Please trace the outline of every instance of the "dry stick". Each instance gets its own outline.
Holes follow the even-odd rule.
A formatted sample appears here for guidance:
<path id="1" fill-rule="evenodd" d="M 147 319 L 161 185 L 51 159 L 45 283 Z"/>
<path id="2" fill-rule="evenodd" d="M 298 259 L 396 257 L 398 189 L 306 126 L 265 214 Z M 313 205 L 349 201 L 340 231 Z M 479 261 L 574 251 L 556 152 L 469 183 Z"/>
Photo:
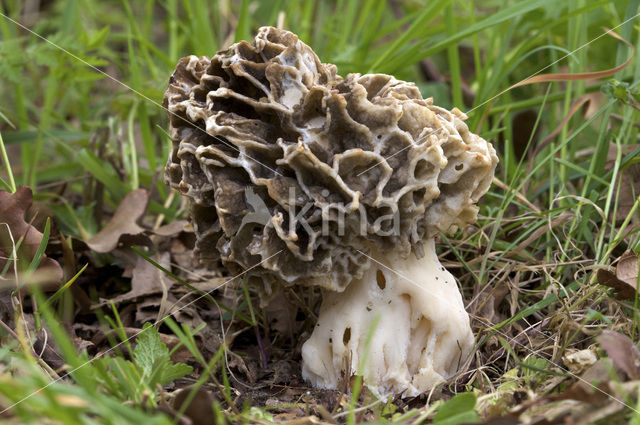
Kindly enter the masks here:
<path id="1" fill-rule="evenodd" d="M 618 121 L 625 121 L 625 118 L 618 114 L 612 113 L 611 112 L 610 117 Z M 640 128 L 640 123 L 636 122 L 629 123 L 629 124 L 637 128 Z"/>
<path id="2" fill-rule="evenodd" d="M 626 44 L 631 50 L 631 56 L 622 64 L 610 69 L 601 71 L 578 73 L 560 73 L 535 75 L 519 82 L 509 87 L 505 92 L 514 88 L 536 83 L 549 82 L 557 82 L 570 81 L 605 78 L 615 74 L 623 69 L 630 64 L 634 56 L 634 46 L 630 43 L 611 30 L 606 28 L 603 28 L 607 34 Z M 639 15 L 635 15 L 632 19 Z"/>
<path id="3" fill-rule="evenodd" d="M 534 231 L 530 236 L 515 247 L 515 251 L 519 252 L 525 249 L 535 241 L 549 231 L 573 218 L 574 214 L 568 211 L 564 211 L 558 216 L 545 226 L 542 226 Z"/>
<path id="4" fill-rule="evenodd" d="M 496 177 L 493 177 L 492 183 L 502 189 L 506 192 L 514 192 L 515 197 L 530 208 L 532 210 L 537 213 L 541 213 L 541 210 L 527 199 L 520 191 L 514 191 L 506 184 Z"/>
<path id="5" fill-rule="evenodd" d="M 548 82 L 558 82 L 584 80 L 605 78 L 613 75 L 622 70 L 630 64 L 634 57 L 634 46 L 614 32 L 611 29 L 603 28 L 605 31 L 602 35 L 591 41 L 594 41 L 605 34 L 609 35 L 624 43 L 631 49 L 631 53 L 628 59 L 623 63 L 613 68 L 601 71 L 578 73 L 559 73 L 534 75 L 519 82 L 509 87 L 491 99 L 491 103 L 497 97 L 506 92 L 518 87 L 532 84 Z M 621 26 L 640 15 L 637 14 L 614 28 Z M 575 52 L 585 46 L 586 44 L 573 51 Z M 491 107 L 490 103 L 487 109 L 488 111 Z M 557 60 L 552 65 L 558 62 Z"/>
<path id="6" fill-rule="evenodd" d="M 5 15 L 0 13 L 2 16 L 48 43 L 61 50 L 71 56 L 118 83 L 155 104 L 161 107 L 158 103 L 147 97 L 141 93 L 123 83 L 106 73 L 91 65 L 75 55 L 43 37 L 16 21 Z M 603 75 L 608 71 L 600 71 L 602 72 L 577 74 L 557 74 L 547 75 L 546 77 L 551 78 L 547 81 L 567 81 L 561 78 L 564 75 L 571 75 L 573 79 L 581 79 L 575 76 L 582 76 L 586 78 L 600 78 L 611 74 Z M 543 75 L 534 76 L 519 83 L 498 94 L 494 98 L 504 93 L 512 88 L 541 81 L 537 81 L 544 76 Z M 13 407 L 26 399 L 57 381 L 57 380 L 48 384 L 39 390 L 22 399 L 0 412 L 0 414 Z M 627 66 L 630 62 L 633 56 L 633 49 L 632 52 L 632 56 L 623 64 L 616 68 L 614 73 Z M 632 47 L 630 44 L 615 34 L 608 30 L 607 33 L 622 41 L 626 44 Z M 638 14 L 617 26 L 620 26 L 640 15 Z M 601 37 L 602 35 L 580 47 L 581 48 L 587 45 Z M 267 168 L 271 169 L 265 165 L 254 159 L 254 160 Z M 276 174 L 280 174 L 277 171 L 273 170 Z M 626 406 L 634 410 L 631 406 Z M 179 117 L 179 118 L 183 119 L 185 118 Z M 496 332 L 500 332 L 497 329 Z M 609 395 L 611 397 L 615 399 L 614 397 Z M 275 254 L 276 256 L 279 252 Z M 623 404 L 625 403 L 619 401 Z"/>
<path id="7" fill-rule="evenodd" d="M 631 53 L 628 59 L 623 63 L 613 68 L 601 71 L 578 73 L 564 73 L 544 74 L 534 75 L 519 82 L 507 88 L 489 100 L 475 107 L 476 109 L 486 103 L 489 103 L 484 115 L 476 128 L 477 133 L 488 116 L 488 115 L 494 100 L 503 94 L 515 88 L 532 84 L 548 82 L 558 82 L 573 81 L 605 78 L 613 75 L 620 71 L 629 65 L 634 57 L 634 46 L 612 31 L 611 29 L 603 28 L 606 31 L 601 35 L 561 58 L 543 69 L 545 69 L 549 67 L 577 51 L 606 34 L 611 36 L 624 43 L 631 49 Z M 621 26 L 640 15 L 639 13 L 613 28 L 615 29 Z"/>
<path id="8" fill-rule="evenodd" d="M 602 71 L 588 72 L 583 72 L 572 74 L 568 73 L 546 74 L 534 75 L 519 82 L 502 91 L 488 101 L 490 102 L 476 129 L 476 134 L 488 116 L 494 100 L 499 96 L 517 87 L 525 86 L 530 84 L 569 81 L 590 80 L 609 77 L 621 71 L 629 65 L 633 59 L 634 53 L 633 45 L 610 29 L 604 28 L 605 32 L 601 35 L 592 41 L 594 41 L 606 34 L 626 44 L 631 50 L 631 54 L 628 59 L 621 64 L 613 68 Z M 640 15 L 639 13 L 614 28 L 622 26 L 632 19 L 634 19 Z M 547 68 L 568 56 L 568 54 L 549 65 Z M 572 54 L 586 45 L 586 44 L 570 53 Z M 480 104 L 473 109 L 475 109 L 484 104 Z"/>
<path id="9" fill-rule="evenodd" d="M 638 110 L 640 110 L 640 103 L 638 103 L 632 95 L 628 93 L 627 96 L 627 100 L 631 106 Z"/>

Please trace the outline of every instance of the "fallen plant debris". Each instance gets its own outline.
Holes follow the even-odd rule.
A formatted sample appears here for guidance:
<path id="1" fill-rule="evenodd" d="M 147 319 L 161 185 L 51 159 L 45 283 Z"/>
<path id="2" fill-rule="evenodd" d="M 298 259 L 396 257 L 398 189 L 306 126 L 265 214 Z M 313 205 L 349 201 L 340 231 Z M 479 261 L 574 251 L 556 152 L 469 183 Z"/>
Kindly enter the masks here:
<path id="1" fill-rule="evenodd" d="M 609 358 L 611 358 L 615 365 L 625 373 L 630 380 L 640 380 L 640 351 L 630 338 L 626 336 L 610 330 L 604 330 L 598 339 L 599 343 L 606 352 Z"/>
<path id="2" fill-rule="evenodd" d="M 615 274 L 605 269 L 599 269 L 597 272 L 598 283 L 614 289 L 617 298 L 621 300 L 634 300 L 640 296 L 638 282 L 638 256 L 634 252 L 626 251 L 619 259 L 616 267 Z"/>
<path id="3" fill-rule="evenodd" d="M 640 416 L 638 256 L 640 249 L 640 112 L 638 106 L 638 0 L 467 2 L 409 0 L 281 1 L 145 1 L 0 1 L 0 187 L 0 261 L 0 422 L 12 424 L 281 425 L 460 425 L 467 422 L 491 425 L 639 425 Z M 265 58 L 242 42 L 235 52 L 219 49 L 249 38 L 264 24 L 295 33 L 325 63 L 335 63 L 348 83 L 367 81 L 367 74 L 393 74 L 388 81 L 415 81 L 416 96 L 448 111 L 466 104 L 469 128 L 494 145 L 500 160 L 491 187 L 480 203 L 475 225 L 461 224 L 452 236 L 436 232 L 438 261 L 454 276 L 475 337 L 470 361 L 448 380 L 414 397 L 379 399 L 347 365 L 336 390 L 311 389 L 302 377 L 302 345 L 315 331 L 324 290 L 308 286 L 283 287 L 256 281 L 247 272 L 261 241 L 255 231 L 281 207 L 281 235 L 304 256 L 318 238 L 287 222 L 288 207 L 275 201 L 294 184 L 327 201 L 369 205 L 367 196 L 338 199 L 344 192 L 326 182 L 337 175 L 350 184 L 367 175 L 361 194 L 385 177 L 380 165 L 356 161 L 376 120 L 365 119 L 351 86 L 312 95 L 296 113 L 301 119 L 282 124 L 285 111 L 269 109 L 277 98 L 290 105 L 310 80 L 296 79 L 296 70 L 316 64 L 310 57 L 281 55 L 275 74 L 260 67 Z M 193 52 L 199 64 L 217 54 L 237 73 L 224 71 L 212 61 L 207 68 L 186 67 L 180 77 L 202 87 L 177 103 L 202 109 L 187 116 L 198 128 L 185 125 L 182 135 L 201 134 L 202 146 L 172 151 L 166 111 L 156 105 L 178 58 Z M 161 182 L 167 157 L 206 167 L 182 166 L 203 195 L 194 225 L 188 203 Z M 405 152 L 423 149 L 419 136 L 414 147 L 402 143 L 405 128 L 390 135 L 384 127 L 378 133 L 391 139 L 377 153 L 393 166 L 413 166 Z M 308 144 L 299 129 L 304 121 L 306 133 L 334 132 L 343 152 L 343 166 L 325 168 L 332 143 Z M 254 189 L 274 176 L 229 147 L 239 140 L 247 154 L 281 174 L 264 191 Z M 324 213 L 295 200 L 292 214 L 319 224 Z M 368 332 L 331 326 L 336 344 L 355 341 Z M 289 163 L 301 169 L 314 154 L 320 161 L 302 179 L 281 163 L 287 149 Z M 415 190 L 396 205 L 412 215 L 425 193 Z M 330 239 L 325 248 L 356 269 L 362 265 L 354 252 L 338 252 Z M 274 95 L 260 90 L 276 78 L 287 80 Z M 218 260 L 248 261 L 235 271 L 224 270 Z M 392 283 L 384 271 L 370 280 L 388 289 Z M 400 184 L 380 192 L 383 199 L 408 188 Z M 441 314 L 419 330 L 451 320 L 450 314 Z M 199 263 L 197 249 L 211 255 L 212 265 Z M 217 222 L 201 212 L 216 202 Z M 609 27 L 634 48 L 599 29 Z M 296 263 L 287 258 L 276 265 L 284 271 Z M 281 53 L 265 41 L 266 57 Z M 387 107 L 408 93 L 397 89 Z M 403 111 L 402 118 L 418 123 L 414 112 Z M 378 217 L 370 209 L 365 215 L 372 225 Z M 209 116 L 216 111 L 226 112 L 228 120 Z M 386 113 L 376 117 L 386 123 L 394 114 Z M 394 92 L 392 85 L 368 89 Z M 446 183 L 437 190 L 453 196 Z M 441 146 L 447 159 L 457 154 Z M 361 95 L 362 105 L 375 98 Z M 614 74 L 616 80 L 593 79 Z"/>
<path id="4" fill-rule="evenodd" d="M 213 407 L 216 400 L 211 391 L 198 387 L 186 387 L 176 391 L 173 395 L 173 400 L 171 412 L 174 417 L 179 418 L 183 415 L 187 417 L 192 425 L 217 425 L 219 420 L 216 416 L 216 411 Z"/>
<path id="5" fill-rule="evenodd" d="M 322 287 L 323 300 L 313 332 L 302 348 L 303 376 L 315 388 L 336 389 L 357 376 L 381 399 L 398 394 L 409 398 L 425 392 L 454 375 L 468 362 L 474 338 L 454 277 L 440 264 L 435 247 L 436 236 L 476 222 L 479 200 L 489 189 L 498 161 L 494 146 L 467 128 L 466 115 L 456 108 L 449 110 L 436 105 L 432 98 L 423 99 L 417 85 L 383 74 L 338 74 L 336 65 L 322 63 L 314 51 L 291 32 L 267 26 L 259 28 L 254 39 L 234 44 L 210 58 L 189 56 L 178 61 L 163 99 L 169 115 L 172 151 L 165 169 L 165 182 L 189 199 L 190 214 L 197 239 L 195 253 L 203 263 L 231 276 L 241 273 L 247 285 L 257 287 L 265 303 L 279 290 L 297 287 Z M 266 364 L 261 338 L 256 327 L 257 344 Z"/>
<path id="6" fill-rule="evenodd" d="M 638 254 L 628 250 L 619 258 L 616 268 L 616 277 L 620 280 L 628 284 L 631 288 L 635 289 L 636 294 L 638 293 L 639 285 L 638 287 L 639 269 Z"/>
<path id="7" fill-rule="evenodd" d="M 150 245 L 148 238 L 144 233 L 144 229 L 136 223 L 144 214 L 148 201 L 148 192 L 144 189 L 139 189 L 131 192 L 126 195 L 119 205 L 113 216 L 105 227 L 98 233 L 90 239 L 86 241 L 87 245 L 94 251 L 101 253 L 106 253 L 111 252 L 119 246 L 124 245 L 128 246 L 133 245 Z"/>
<path id="8" fill-rule="evenodd" d="M 166 294 L 175 282 L 175 281 L 168 276 L 155 266 L 147 261 L 142 257 L 137 257 L 135 265 L 124 273 L 130 272 L 131 278 L 131 290 L 115 297 L 111 297 L 104 302 L 119 304 L 124 301 L 131 301 L 141 297 L 145 297 L 160 294 Z M 157 263 L 166 269 L 170 269 L 170 252 L 165 252 L 160 255 L 156 254 L 153 258 Z"/>
<path id="9" fill-rule="evenodd" d="M 19 186 L 14 194 L 4 191 L 0 191 L 0 270 L 5 270 L 8 264 L 15 274 L 27 271 L 35 259 L 37 268 L 31 271 L 39 270 L 41 277 L 40 282 L 54 287 L 62 281 L 62 268 L 58 262 L 42 253 L 40 258 L 36 258 L 44 235 L 30 223 L 24 220 L 33 202 L 33 196 L 30 188 L 23 186 Z M 18 254 L 18 261 L 13 257 L 14 249 Z M 39 212 L 35 211 L 34 215 Z"/>

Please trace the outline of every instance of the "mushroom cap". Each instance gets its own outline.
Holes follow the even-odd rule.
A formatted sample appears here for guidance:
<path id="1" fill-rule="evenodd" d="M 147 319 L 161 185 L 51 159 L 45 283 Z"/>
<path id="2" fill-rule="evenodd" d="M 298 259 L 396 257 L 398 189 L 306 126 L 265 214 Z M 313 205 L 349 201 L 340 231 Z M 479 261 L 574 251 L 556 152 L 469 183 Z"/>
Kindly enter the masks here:
<path id="1" fill-rule="evenodd" d="M 196 250 L 200 260 L 233 275 L 246 271 L 246 278 L 270 292 L 274 285 L 316 285 L 340 292 L 369 266 L 366 254 L 374 247 L 383 252 L 392 250 L 406 257 L 412 250 L 421 256 L 421 240 L 476 221 L 478 209 L 476 202 L 488 189 L 498 160 L 490 143 L 469 131 L 459 110 L 449 111 L 433 104 L 432 98 L 423 99 L 416 85 L 381 74 L 349 74 L 344 78 L 337 75 L 335 65 L 321 63 L 316 54 L 293 33 L 270 27 L 261 27 L 253 42 L 240 41 L 210 58 L 189 56 L 179 60 L 163 99 L 170 116 L 170 130 L 173 146 L 165 171 L 165 181 L 190 199 L 190 212 L 197 239 Z"/>

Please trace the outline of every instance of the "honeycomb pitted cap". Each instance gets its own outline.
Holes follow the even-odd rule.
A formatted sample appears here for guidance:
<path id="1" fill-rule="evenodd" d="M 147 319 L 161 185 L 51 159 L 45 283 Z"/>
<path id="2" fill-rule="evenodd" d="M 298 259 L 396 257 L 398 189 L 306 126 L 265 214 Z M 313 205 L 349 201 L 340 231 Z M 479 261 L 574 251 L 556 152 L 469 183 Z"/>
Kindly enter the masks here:
<path id="1" fill-rule="evenodd" d="M 269 293 L 274 285 L 317 285 L 340 292 L 355 278 L 361 277 L 368 264 L 366 253 L 373 249 L 422 256 L 421 242 L 441 231 L 447 232 L 477 220 L 477 200 L 488 190 L 498 160 L 494 148 L 482 138 L 470 132 L 459 109 L 448 110 L 434 105 L 431 98 L 423 99 L 416 85 L 381 74 L 338 76 L 335 65 L 322 63 L 312 49 L 291 32 L 263 26 L 253 42 L 240 41 L 210 58 L 189 56 L 179 60 L 163 99 L 170 116 L 170 130 L 173 146 L 165 171 L 165 181 L 190 199 L 191 217 L 197 238 L 196 249 L 200 259 L 232 275 L 248 270 L 247 277 Z"/>

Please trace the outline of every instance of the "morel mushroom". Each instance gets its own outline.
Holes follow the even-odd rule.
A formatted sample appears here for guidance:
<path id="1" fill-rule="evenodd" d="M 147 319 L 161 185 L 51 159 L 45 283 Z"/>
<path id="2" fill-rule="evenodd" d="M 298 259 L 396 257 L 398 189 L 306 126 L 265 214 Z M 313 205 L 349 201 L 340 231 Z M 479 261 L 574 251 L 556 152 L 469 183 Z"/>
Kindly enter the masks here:
<path id="1" fill-rule="evenodd" d="M 278 288 L 295 285 L 320 286 L 324 297 L 317 326 L 302 349 L 304 377 L 317 387 L 334 388 L 351 373 L 364 375 L 365 383 L 381 397 L 391 394 L 416 395 L 455 373 L 471 351 L 473 337 L 455 280 L 440 264 L 435 251 L 434 237 L 477 220 L 477 201 L 489 188 L 498 159 L 492 146 L 466 128 L 463 112 L 436 107 L 431 98 L 424 100 L 416 86 L 385 74 L 338 76 L 334 65 L 321 63 L 316 54 L 293 33 L 263 26 L 252 43 L 241 41 L 210 58 L 190 56 L 179 61 L 163 101 L 169 112 L 173 148 L 166 169 L 166 182 L 190 199 L 191 217 L 197 238 L 196 251 L 201 260 L 231 275 L 240 274 L 259 289 L 265 300 Z M 371 332 L 371 344 L 364 345 Z"/>

